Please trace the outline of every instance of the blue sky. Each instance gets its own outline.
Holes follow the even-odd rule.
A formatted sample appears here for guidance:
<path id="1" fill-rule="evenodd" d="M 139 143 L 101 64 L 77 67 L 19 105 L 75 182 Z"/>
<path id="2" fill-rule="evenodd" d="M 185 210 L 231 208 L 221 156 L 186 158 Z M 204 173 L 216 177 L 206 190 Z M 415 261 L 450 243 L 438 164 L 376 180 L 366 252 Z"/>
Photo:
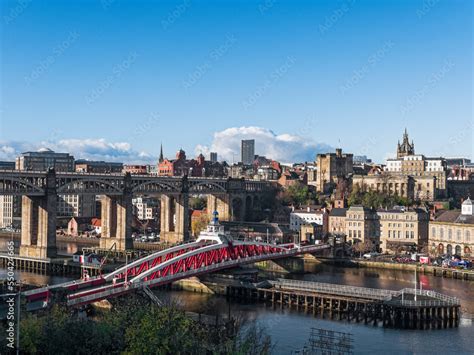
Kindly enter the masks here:
<path id="1" fill-rule="evenodd" d="M 256 151 L 283 160 L 312 160 L 316 152 L 340 145 L 343 149 L 381 161 L 394 152 L 397 141 L 406 126 L 419 154 L 473 157 L 472 72 L 472 2 L 468 0 L 401 0 L 291 1 L 273 0 L 251 1 L 170 1 L 80 0 L 73 1 L 3 0 L 1 11 L 1 84 L 0 159 L 8 159 L 19 151 L 45 145 L 57 150 L 69 150 L 79 157 L 129 161 L 133 160 L 154 161 L 162 141 L 166 156 L 172 156 L 181 146 L 191 156 L 200 151 L 216 150 L 230 160 L 232 153 L 238 154 L 238 139 L 256 137 Z"/>

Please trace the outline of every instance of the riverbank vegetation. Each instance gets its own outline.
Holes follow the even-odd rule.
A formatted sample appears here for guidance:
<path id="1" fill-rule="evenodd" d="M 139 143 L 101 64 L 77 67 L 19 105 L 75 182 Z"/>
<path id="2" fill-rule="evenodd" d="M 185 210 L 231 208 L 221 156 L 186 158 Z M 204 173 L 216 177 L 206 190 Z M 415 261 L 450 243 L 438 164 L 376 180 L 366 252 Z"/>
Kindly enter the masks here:
<path id="1" fill-rule="evenodd" d="M 134 296 L 123 299 L 110 310 L 92 314 L 78 313 L 62 306 L 54 305 L 51 309 L 40 314 L 25 314 L 21 322 L 20 345 L 22 353 L 35 354 L 269 354 L 271 349 L 270 339 L 258 326 L 232 320 L 223 325 L 207 325 L 194 320 L 187 316 L 185 312 L 172 305 L 161 306 L 151 303 L 139 296 Z"/>

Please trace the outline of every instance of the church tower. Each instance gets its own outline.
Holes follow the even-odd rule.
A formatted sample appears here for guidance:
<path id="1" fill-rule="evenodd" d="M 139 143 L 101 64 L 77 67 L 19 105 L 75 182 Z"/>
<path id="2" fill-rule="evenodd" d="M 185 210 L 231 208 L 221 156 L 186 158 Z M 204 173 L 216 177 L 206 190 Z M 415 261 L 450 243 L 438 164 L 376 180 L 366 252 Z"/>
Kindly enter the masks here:
<path id="1" fill-rule="evenodd" d="M 399 159 L 405 156 L 414 155 L 415 153 L 414 144 L 413 140 L 410 145 L 409 138 L 406 127 L 404 132 L 402 144 L 401 145 L 399 140 L 398 144 L 397 149 L 397 159 Z"/>

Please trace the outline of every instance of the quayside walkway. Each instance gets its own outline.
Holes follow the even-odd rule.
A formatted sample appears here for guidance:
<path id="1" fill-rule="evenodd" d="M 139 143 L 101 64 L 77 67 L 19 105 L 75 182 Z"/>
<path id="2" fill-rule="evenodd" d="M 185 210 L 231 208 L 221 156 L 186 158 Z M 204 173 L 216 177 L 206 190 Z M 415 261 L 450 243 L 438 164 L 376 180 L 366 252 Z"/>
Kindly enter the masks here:
<path id="1" fill-rule="evenodd" d="M 232 285 L 227 287 L 226 293 L 229 298 L 234 298 L 269 303 L 274 306 L 294 308 L 326 318 L 358 322 L 389 327 L 408 329 L 435 329 L 453 327 L 458 326 L 460 315 L 460 300 L 431 290 L 418 290 L 407 288 L 398 291 L 313 282 L 282 279 L 277 280 L 257 285 L 248 284 L 236 286 Z"/>

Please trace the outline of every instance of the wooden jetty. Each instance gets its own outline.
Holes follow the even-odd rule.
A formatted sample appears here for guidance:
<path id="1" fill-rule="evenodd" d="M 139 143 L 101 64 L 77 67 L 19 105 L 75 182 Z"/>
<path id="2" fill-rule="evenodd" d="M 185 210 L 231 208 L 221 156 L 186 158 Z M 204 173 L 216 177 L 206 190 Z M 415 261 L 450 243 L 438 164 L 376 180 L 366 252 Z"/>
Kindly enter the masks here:
<path id="1" fill-rule="evenodd" d="M 407 329 L 438 329 L 458 326 L 460 315 L 460 303 L 458 299 L 428 290 L 405 289 L 398 291 L 375 289 L 323 283 L 280 279 L 268 283 L 267 287 L 248 285 L 228 285 L 226 291 L 227 297 L 245 300 L 269 303 L 276 307 L 286 307 L 298 309 L 325 318 L 396 328 Z"/>

